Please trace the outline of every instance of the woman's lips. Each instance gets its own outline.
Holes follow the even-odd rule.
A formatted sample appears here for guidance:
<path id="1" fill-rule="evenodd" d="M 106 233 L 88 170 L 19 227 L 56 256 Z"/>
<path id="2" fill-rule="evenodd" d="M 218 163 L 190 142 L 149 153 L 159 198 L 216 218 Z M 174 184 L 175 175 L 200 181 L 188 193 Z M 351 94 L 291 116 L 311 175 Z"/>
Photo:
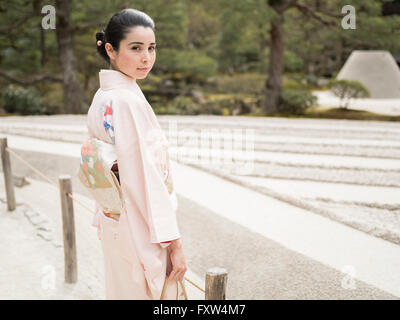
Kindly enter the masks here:
<path id="1" fill-rule="evenodd" d="M 150 69 L 148 68 L 136 68 L 141 71 L 146 72 Z"/>

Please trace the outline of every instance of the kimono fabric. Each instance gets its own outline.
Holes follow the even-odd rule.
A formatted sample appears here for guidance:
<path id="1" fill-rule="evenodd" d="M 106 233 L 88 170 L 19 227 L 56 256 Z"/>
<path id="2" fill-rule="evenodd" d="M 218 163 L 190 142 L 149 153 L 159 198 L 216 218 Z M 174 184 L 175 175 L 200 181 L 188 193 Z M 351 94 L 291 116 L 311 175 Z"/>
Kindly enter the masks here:
<path id="1" fill-rule="evenodd" d="M 116 213 L 108 213 L 96 200 L 96 208 L 92 226 L 97 227 L 104 257 L 106 299 L 132 299 L 149 300 L 160 299 L 164 282 L 172 267 L 168 248 L 172 240 L 180 238 L 179 228 L 176 219 L 177 199 L 173 184 L 173 169 L 168 152 L 168 142 L 152 109 L 135 80 L 116 70 L 101 70 L 99 74 L 100 87 L 95 94 L 87 115 L 88 135 L 111 145 L 118 165 L 118 181 L 122 195 L 123 211 Z M 102 167 L 90 158 L 83 169 L 91 173 L 90 180 L 94 187 L 101 188 Z M 165 291 L 164 299 L 182 299 L 183 291 L 178 282 L 168 282 Z"/>

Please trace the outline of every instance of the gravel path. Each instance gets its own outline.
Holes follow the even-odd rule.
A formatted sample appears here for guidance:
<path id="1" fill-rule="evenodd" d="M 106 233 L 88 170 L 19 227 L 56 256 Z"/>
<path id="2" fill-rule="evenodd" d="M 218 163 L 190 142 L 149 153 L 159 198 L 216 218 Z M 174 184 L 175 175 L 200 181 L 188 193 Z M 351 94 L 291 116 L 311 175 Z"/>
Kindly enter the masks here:
<path id="1" fill-rule="evenodd" d="M 47 299 L 104 299 L 104 287 L 101 274 L 103 270 L 101 265 L 95 268 L 89 264 L 82 263 L 83 258 L 81 254 L 88 254 L 83 250 L 86 245 L 81 245 L 78 252 L 79 267 L 78 272 L 78 282 L 74 284 L 68 284 L 64 282 L 64 251 L 59 237 L 60 231 L 54 227 L 55 220 L 50 219 L 42 212 L 34 209 L 28 204 L 17 201 L 16 211 L 8 212 L 4 198 L 0 198 L 0 241 L 2 245 L 0 249 L 1 262 L 0 267 L 0 299 L 12 300 L 17 299 Z M 92 251 L 88 257 L 93 257 Z M 1 190 L 4 195 L 3 184 Z"/>
<path id="2" fill-rule="evenodd" d="M 391 188 L 398 188 L 400 183 L 400 125 L 392 122 L 318 119 L 253 118 L 243 117 L 191 116 L 178 117 L 172 116 L 159 116 L 159 120 L 168 137 L 174 159 L 183 163 L 194 163 L 190 153 L 197 154 L 204 146 L 200 148 L 202 134 L 212 131 L 214 140 L 209 143 L 220 143 L 220 149 L 225 141 L 216 139 L 220 136 L 233 134 L 235 130 L 242 135 L 242 139 L 246 138 L 246 129 L 254 129 L 254 171 L 238 175 L 233 170 L 234 166 L 218 165 L 218 160 L 213 163 L 206 161 L 196 165 L 234 179 L 239 182 L 251 183 L 252 187 L 260 191 L 269 185 L 277 193 L 290 195 L 324 210 L 330 210 L 339 221 L 353 221 L 354 228 L 359 228 L 359 223 L 367 225 L 373 223 L 392 231 L 398 229 L 398 220 L 400 200 L 393 200 Z M 68 141 L 80 143 L 87 137 L 86 117 L 81 115 L 58 115 L 52 116 L 9 117 L 0 120 L 0 132 L 26 135 L 59 141 Z M 371 210 L 372 201 L 360 200 L 357 196 L 358 192 L 357 185 L 363 193 L 366 186 L 379 195 L 387 190 L 387 201 L 391 205 L 390 212 L 382 201 Z M 328 195 L 334 187 L 342 188 L 343 184 L 354 187 L 350 190 L 355 199 L 339 199 Z M 300 194 L 291 187 L 302 181 L 301 190 L 306 191 Z M 71 172 L 78 169 L 78 164 L 72 161 L 68 165 Z M 241 156 L 246 155 L 245 140 L 239 147 L 243 151 Z M 53 166 L 53 160 L 43 159 L 47 167 Z M 75 188 L 82 189 L 77 181 L 73 181 Z M 320 194 L 314 192 L 317 181 Z M 374 188 L 381 188 L 377 193 Z"/>
<path id="3" fill-rule="evenodd" d="M 397 163 L 400 156 L 400 126 L 395 123 L 334 120 L 258 118 L 233 117 L 229 118 L 205 116 L 190 117 L 159 116 L 160 121 L 167 135 L 171 125 L 178 121 L 179 134 L 186 130 L 194 133 L 215 128 L 219 133 L 224 129 L 253 129 L 256 135 L 255 152 L 266 156 L 255 163 L 255 171 L 247 175 L 237 175 L 226 167 L 208 163 L 202 164 L 202 168 L 260 192 L 265 192 L 267 187 L 283 199 L 293 198 L 303 205 L 315 208 L 314 212 L 324 215 L 328 211 L 329 217 L 363 231 L 396 243 L 400 243 L 400 206 L 399 187 L 400 167 Z M 235 281 L 230 282 L 229 290 L 234 298 L 274 299 L 279 298 L 317 298 L 328 299 L 334 297 L 339 299 L 366 298 L 391 298 L 384 293 L 374 290 L 361 282 L 357 284 L 358 291 L 344 290 L 340 283 L 342 274 L 297 253 L 284 249 L 280 245 L 251 232 L 242 227 L 215 215 L 199 205 L 183 197 L 179 197 L 180 206 L 186 210 L 178 213 L 189 254 L 188 258 L 196 273 L 203 274 L 209 265 L 230 265 L 230 274 Z M 14 117 L 0 122 L 0 132 L 65 141 L 82 142 L 85 138 L 85 116 L 63 116 L 45 117 Z M 74 191 L 87 195 L 74 176 L 79 164 L 75 159 L 62 156 L 40 154 L 18 150 L 32 164 L 46 168 L 49 175 L 56 181 L 59 173 L 71 173 Z M 40 178 L 24 167 L 12 167 L 16 174 Z M 186 140 L 175 141 L 173 134 L 169 139 L 171 147 L 182 148 Z M 231 255 L 231 244 L 239 238 L 240 242 L 239 251 Z M 352 165 L 344 166 L 328 160 L 340 155 L 343 161 Z M 46 127 L 49 123 L 70 127 L 55 129 L 50 134 Z M 254 263 L 248 268 L 237 262 L 237 256 Z M 36 128 L 24 129 L 23 124 L 36 124 Z M 179 161 L 191 163 L 189 158 L 181 157 Z M 254 275 L 260 274 L 260 270 L 266 271 L 258 280 Z M 297 160 L 299 155 L 305 159 L 301 164 Z M 208 225 L 207 230 L 202 230 L 201 225 Z M 19 125 L 12 128 L 9 123 Z M 275 155 L 268 159 L 267 154 Z M 254 276 L 242 276 L 247 273 Z"/>
<path id="4" fill-rule="evenodd" d="M 210 266 L 225 266 L 229 272 L 227 299 L 397 299 L 396 297 L 363 282 L 352 278 L 315 260 L 289 249 L 238 224 L 219 216 L 203 206 L 184 197 L 178 196 L 179 207 L 177 215 L 188 264 L 196 274 L 203 275 Z M 49 237 L 50 241 L 37 236 L 37 229 L 29 223 L 29 219 L 21 214 L 19 216 L 6 214 L 3 218 L 1 226 L 13 229 L 15 224 L 19 224 L 12 237 L 6 236 L 0 239 L 3 243 L 7 243 L 0 252 L 1 256 L 10 256 L 9 264 L 2 265 L 8 279 L 23 273 L 26 285 L 19 287 L 16 282 L 13 288 L 19 288 L 10 296 L 8 292 L 3 293 L 5 298 L 24 298 L 24 291 L 27 298 L 32 298 L 32 287 L 35 291 L 35 297 L 39 299 L 59 299 L 78 298 L 91 299 L 104 298 L 98 293 L 103 293 L 99 287 L 102 282 L 101 257 L 90 258 L 90 254 L 81 243 L 78 251 L 81 255 L 79 265 L 81 270 L 85 259 L 92 262 L 83 272 L 80 281 L 89 275 L 87 271 L 91 270 L 89 285 L 83 285 L 78 289 L 64 284 L 59 276 L 55 291 L 41 286 L 41 279 L 54 268 L 57 275 L 62 275 L 62 248 L 55 245 L 57 237 Z M 27 161 L 36 166 L 41 165 L 47 168 L 46 174 L 55 179 L 60 173 L 71 174 L 74 192 L 85 193 L 73 176 L 77 159 L 56 155 L 17 151 Z M 26 259 L 32 259 L 32 270 L 27 271 L 21 262 L 21 258 L 5 249 L 21 248 L 31 252 Z M 80 223 L 81 237 L 94 232 L 85 215 L 86 223 Z M 36 175 L 20 166 L 13 166 L 13 172 L 31 177 Z M 48 229 L 60 229 L 59 222 L 54 222 Z M 37 207 L 42 200 L 38 197 L 33 205 Z M 51 212 L 47 212 L 48 220 L 54 219 Z M 5 222 L 13 216 L 14 224 Z M 42 256 L 39 260 L 36 251 L 43 252 Z M 30 229 L 32 233 L 26 233 L 26 228 Z M 28 242 L 31 249 L 25 247 Z M 12 159 L 14 165 L 18 160 Z M 2 283 L 8 283 L 4 278 Z M 15 270 L 10 274 L 9 269 Z M 19 237 L 22 232 L 25 236 Z M 93 294 L 97 292 L 99 297 Z"/>

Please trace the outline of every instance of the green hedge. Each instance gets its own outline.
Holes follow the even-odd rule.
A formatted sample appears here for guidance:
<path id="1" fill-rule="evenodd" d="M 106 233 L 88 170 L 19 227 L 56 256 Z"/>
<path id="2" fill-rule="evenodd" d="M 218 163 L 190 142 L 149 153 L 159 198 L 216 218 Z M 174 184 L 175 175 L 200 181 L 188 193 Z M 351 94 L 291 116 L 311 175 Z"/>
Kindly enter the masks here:
<path id="1" fill-rule="evenodd" d="M 280 104 L 279 111 L 283 113 L 296 114 L 304 114 L 307 108 L 311 107 L 317 103 L 317 97 L 312 95 L 311 91 L 302 89 L 286 89 L 284 88 L 281 94 Z"/>
<path id="2" fill-rule="evenodd" d="M 208 92 L 219 93 L 251 93 L 256 94 L 260 93 L 263 89 L 265 85 L 267 76 L 263 74 L 251 73 L 244 73 L 240 74 L 236 74 L 232 76 L 226 75 L 222 75 L 213 77 L 208 80 L 204 89 Z"/>
<path id="3" fill-rule="evenodd" d="M 23 115 L 30 115 L 41 114 L 45 113 L 46 109 L 42 104 L 42 100 L 39 93 L 36 89 L 32 88 L 26 88 L 16 87 L 11 85 L 1 90 L 1 94 L 3 102 L 3 108 L 9 113 L 15 113 Z"/>
<path id="4" fill-rule="evenodd" d="M 156 67 L 158 65 L 165 69 L 172 79 L 174 77 L 182 78 L 182 80 L 203 81 L 207 78 L 213 76 L 216 71 L 216 65 L 214 59 L 200 52 L 196 51 L 186 50 L 186 51 L 170 49 L 163 49 L 162 54 L 159 54 L 157 58 Z"/>

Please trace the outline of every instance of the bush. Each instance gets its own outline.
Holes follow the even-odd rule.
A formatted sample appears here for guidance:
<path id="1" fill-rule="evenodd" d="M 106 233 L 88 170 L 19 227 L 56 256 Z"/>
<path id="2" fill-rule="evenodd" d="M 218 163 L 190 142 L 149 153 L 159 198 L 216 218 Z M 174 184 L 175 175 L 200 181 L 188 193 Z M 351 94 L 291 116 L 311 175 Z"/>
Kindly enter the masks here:
<path id="1" fill-rule="evenodd" d="M 352 80 L 344 80 L 346 79 L 340 80 L 334 79 L 329 81 L 328 86 L 331 91 L 338 97 L 340 98 L 340 107 L 346 109 L 351 99 L 356 98 L 365 98 L 370 96 L 369 90 L 360 82 Z"/>
<path id="2" fill-rule="evenodd" d="M 283 64 L 284 72 L 298 72 L 302 70 L 304 66 L 304 61 L 293 52 L 286 50 L 284 51 Z"/>
<path id="3" fill-rule="evenodd" d="M 17 113 L 23 115 L 28 115 L 43 114 L 45 111 L 45 109 L 42 105 L 42 101 L 39 92 L 33 88 L 24 88 L 18 87 L 10 86 L 1 90 L 1 94 L 4 101 L 4 105 L 3 108 L 9 113 Z"/>
<path id="4" fill-rule="evenodd" d="M 161 66 L 161 69 L 165 69 L 168 73 L 172 73 L 182 78 L 187 81 L 204 81 L 208 77 L 215 75 L 216 66 L 215 61 L 210 57 L 200 52 L 189 50 L 184 51 L 180 50 L 169 49 L 165 48 L 157 59 L 157 65 Z"/>
<path id="5" fill-rule="evenodd" d="M 228 94 L 222 95 L 213 95 L 209 96 L 210 98 L 205 101 L 201 106 L 201 114 L 227 115 L 232 115 L 233 111 L 237 106 L 237 100 L 235 96 Z"/>
<path id="6" fill-rule="evenodd" d="M 283 83 L 283 87 L 284 89 L 293 90 L 299 90 L 308 91 L 310 88 L 310 86 L 306 83 L 296 80 L 290 79 L 286 80 L 285 79 Z"/>
<path id="7" fill-rule="evenodd" d="M 157 106 L 156 105 L 155 110 L 157 114 L 164 114 L 185 115 L 196 115 L 200 113 L 199 108 L 199 107 L 190 97 L 184 96 L 177 96 L 165 106 Z"/>
<path id="8" fill-rule="evenodd" d="M 206 88 L 208 92 L 219 93 L 252 93 L 257 94 L 261 92 L 265 85 L 266 79 L 266 75 L 259 74 L 255 73 L 245 73 L 232 76 L 225 76 L 227 75 L 213 77 L 208 79 Z"/>
<path id="9" fill-rule="evenodd" d="M 191 96 L 178 96 L 168 102 L 164 100 L 152 101 L 152 105 L 156 114 L 192 115 L 206 114 L 221 115 L 236 115 L 247 114 L 255 111 L 258 103 L 258 98 L 252 95 L 236 94 L 207 94 L 198 98 Z"/>
<path id="10" fill-rule="evenodd" d="M 309 90 L 291 89 L 283 89 L 281 96 L 280 102 L 279 111 L 283 113 L 298 114 L 304 114 L 307 108 L 317 103 L 317 99 Z"/>
<path id="11" fill-rule="evenodd" d="M 212 94 L 210 95 L 206 95 L 204 99 L 200 105 L 200 110 L 201 114 L 229 115 L 237 115 L 246 114 L 250 113 L 254 111 L 257 105 L 258 100 L 257 96 L 246 94 Z"/>
<path id="12" fill-rule="evenodd" d="M 309 85 L 316 87 L 318 86 L 318 79 L 315 75 L 311 74 L 307 74 L 305 77 L 306 83 Z"/>

